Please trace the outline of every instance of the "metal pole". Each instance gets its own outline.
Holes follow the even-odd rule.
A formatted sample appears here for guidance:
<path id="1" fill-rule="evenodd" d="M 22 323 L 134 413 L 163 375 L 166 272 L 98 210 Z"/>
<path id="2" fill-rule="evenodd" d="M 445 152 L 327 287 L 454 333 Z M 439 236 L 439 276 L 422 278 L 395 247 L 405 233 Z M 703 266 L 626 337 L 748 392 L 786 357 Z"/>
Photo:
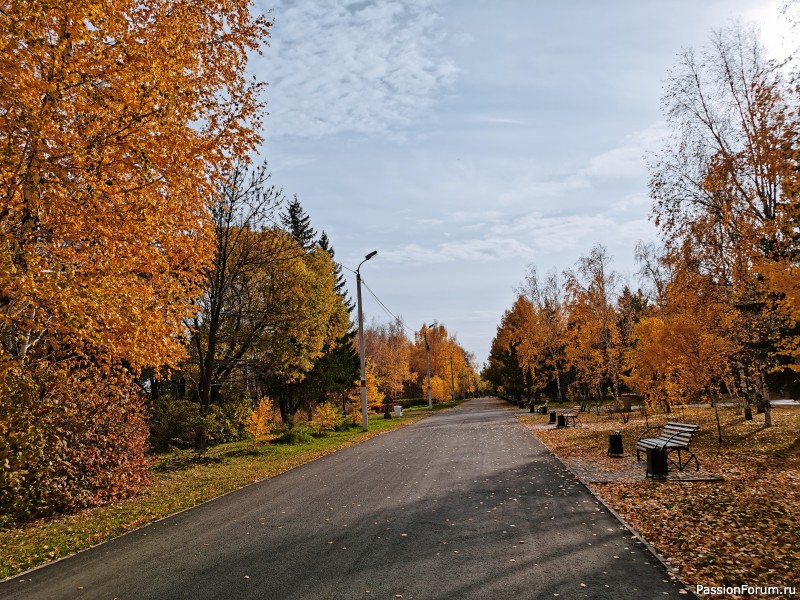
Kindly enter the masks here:
<path id="1" fill-rule="evenodd" d="M 424 338 L 426 354 L 426 361 L 427 383 L 427 392 L 428 404 L 429 410 L 432 410 L 431 384 L 431 380 L 429 364 L 429 347 L 427 339 L 427 332 L 424 333 Z"/>
<path id="2" fill-rule="evenodd" d="M 357 280 L 357 297 L 358 309 L 359 331 L 360 363 L 360 389 L 361 397 L 362 427 L 362 431 L 368 431 L 368 413 L 366 383 L 364 338 L 362 306 L 361 283 L 360 271 L 356 270 Z"/>
<path id="3" fill-rule="evenodd" d="M 454 385 L 454 378 L 453 359 L 452 352 L 450 355 L 451 383 L 451 398 L 453 403 L 455 402 Z"/>
<path id="4" fill-rule="evenodd" d="M 368 431 L 368 413 L 365 366 L 365 356 L 363 323 L 362 302 L 360 268 L 363 263 L 375 256 L 378 251 L 373 251 L 366 255 L 364 260 L 358 266 L 356 270 L 357 282 L 357 299 L 358 309 L 359 331 L 360 363 L 360 382 L 361 398 L 362 420 L 362 431 Z"/>

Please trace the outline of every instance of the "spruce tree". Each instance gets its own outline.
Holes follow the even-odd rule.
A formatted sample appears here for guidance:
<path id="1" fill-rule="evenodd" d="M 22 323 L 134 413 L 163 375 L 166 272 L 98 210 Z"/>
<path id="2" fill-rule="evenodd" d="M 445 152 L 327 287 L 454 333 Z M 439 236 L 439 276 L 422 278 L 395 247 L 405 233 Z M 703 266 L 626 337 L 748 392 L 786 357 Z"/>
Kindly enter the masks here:
<path id="1" fill-rule="evenodd" d="M 288 232 L 292 234 L 294 238 L 298 240 L 302 246 L 304 251 L 308 252 L 317 244 L 316 237 L 316 231 L 310 226 L 310 218 L 302 207 L 296 194 L 289 203 L 287 207 L 287 212 L 281 216 L 281 222 Z"/>
<path id="2" fill-rule="evenodd" d="M 307 379 L 314 384 L 321 396 L 331 393 L 342 394 L 343 404 L 346 390 L 352 387 L 354 381 L 358 379 L 360 372 L 360 366 L 359 355 L 355 347 L 356 328 L 352 328 L 329 347 L 317 361 Z M 325 231 L 322 231 L 318 245 L 323 249 L 328 252 L 336 265 L 336 282 L 334 289 L 341 298 L 350 315 L 354 309 L 354 305 L 347 292 L 345 279 L 342 273 L 341 265 L 335 261 L 335 252 Z"/>

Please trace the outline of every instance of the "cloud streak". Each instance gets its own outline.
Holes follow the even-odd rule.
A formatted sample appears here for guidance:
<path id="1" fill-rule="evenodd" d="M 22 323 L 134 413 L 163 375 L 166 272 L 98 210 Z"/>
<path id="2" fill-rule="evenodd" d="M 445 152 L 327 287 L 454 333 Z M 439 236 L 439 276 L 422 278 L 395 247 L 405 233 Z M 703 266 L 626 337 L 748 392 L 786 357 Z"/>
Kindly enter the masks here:
<path id="1" fill-rule="evenodd" d="M 396 135 L 417 116 L 431 106 L 439 93 L 453 82 L 457 73 L 454 62 L 442 53 L 443 29 L 433 1 L 419 0 L 354 2 L 346 0 L 295 0 L 277 3 L 272 13 L 275 20 L 272 39 L 264 57 L 256 59 L 256 68 L 269 80 L 267 135 L 315 138 L 343 133 Z"/>

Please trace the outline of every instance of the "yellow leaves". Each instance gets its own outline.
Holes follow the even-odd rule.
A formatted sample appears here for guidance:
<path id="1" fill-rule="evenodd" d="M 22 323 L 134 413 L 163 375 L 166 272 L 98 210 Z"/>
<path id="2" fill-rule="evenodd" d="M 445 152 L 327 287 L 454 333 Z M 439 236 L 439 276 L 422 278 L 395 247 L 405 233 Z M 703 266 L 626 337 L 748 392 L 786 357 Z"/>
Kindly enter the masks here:
<path id="1" fill-rule="evenodd" d="M 444 382 L 444 390 L 439 391 L 438 397 L 444 400 L 450 397 L 450 390 L 454 385 L 456 396 L 471 389 L 475 381 L 474 368 L 471 362 L 471 356 L 461 347 L 456 338 L 449 333 L 444 325 L 434 322 L 429 326 L 423 325 L 415 335 L 415 341 L 411 351 L 410 371 L 417 374 L 418 383 L 425 397 L 427 393 L 426 362 L 425 340 L 426 336 L 429 349 L 428 363 L 430 368 L 431 384 L 433 389 L 433 378 L 437 376 Z"/>
<path id="2" fill-rule="evenodd" d="M 376 363 L 372 357 L 367 356 L 365 360 L 366 396 L 369 407 L 377 408 L 380 407 L 384 397 L 380 390 L 381 381 L 377 372 Z M 360 406 L 361 394 L 360 381 L 354 382 L 352 391 L 349 396 L 350 400 Z"/>
<path id="3" fill-rule="evenodd" d="M 330 431 L 334 430 L 343 416 L 339 407 L 335 404 L 331 402 L 325 402 L 314 407 L 313 412 L 313 417 L 309 424 L 312 429 L 317 432 Z"/>
<path id="4" fill-rule="evenodd" d="M 272 437 L 272 429 L 277 420 L 276 411 L 272 401 L 267 397 L 263 397 L 259 402 L 255 410 L 251 413 L 246 422 L 245 426 L 247 431 L 256 443 L 267 443 Z"/>
<path id="5" fill-rule="evenodd" d="M 380 390 L 385 396 L 395 398 L 403 392 L 405 385 L 412 379 L 411 366 L 412 343 L 405 334 L 401 320 L 385 325 L 371 325 L 365 329 L 365 346 L 368 355 L 374 362 Z"/>
<path id="6" fill-rule="evenodd" d="M 714 411 L 707 408 L 687 408 L 686 420 L 701 424 L 700 432 L 693 441 L 694 450 L 699 456 L 702 470 L 722 476 L 725 480 L 710 482 L 668 481 L 657 485 L 645 480 L 642 465 L 636 477 L 611 483 L 592 483 L 596 492 L 680 571 L 683 579 L 690 584 L 759 582 L 769 572 L 771 585 L 795 585 L 800 566 L 797 550 L 800 539 L 800 517 L 794 509 L 800 502 L 800 480 L 797 475 L 800 465 L 797 454 L 778 458 L 778 452 L 793 443 L 800 425 L 800 411 L 795 407 L 780 407 L 781 414 L 775 426 L 764 430 L 762 424 L 745 420 L 732 409 L 721 410 L 722 425 L 729 437 L 721 449 L 715 439 Z M 623 425 L 589 413 L 584 416 L 585 428 L 565 433 L 538 429 L 533 430 L 558 456 L 596 462 L 602 460 L 610 430 L 622 429 L 626 447 L 630 447 L 645 425 L 640 416 Z M 533 415 L 521 418 L 533 424 Z"/>
<path id="7" fill-rule="evenodd" d="M 0 83 L 0 142 L 7 150 L 0 159 L 0 239 L 7 268 L 0 279 L 0 292 L 10 300 L 4 311 L 8 322 L 20 319 L 28 302 L 41 308 L 39 326 L 75 345 L 77 351 L 115 364 L 124 360 L 133 367 L 171 361 L 182 352 L 175 334 L 197 291 L 198 275 L 210 252 L 204 200 L 234 156 L 251 150 L 258 138 L 251 122 L 259 108 L 256 89 L 246 86 L 243 70 L 247 49 L 262 43 L 270 28 L 266 19 L 251 16 L 247 1 L 229 1 L 212 12 L 204 3 L 118 2 L 75 1 L 61 7 L 40 2 L 11 4 L 0 16 L 0 65 L 7 76 Z M 137 337 L 134 332 L 147 329 L 153 335 Z"/>

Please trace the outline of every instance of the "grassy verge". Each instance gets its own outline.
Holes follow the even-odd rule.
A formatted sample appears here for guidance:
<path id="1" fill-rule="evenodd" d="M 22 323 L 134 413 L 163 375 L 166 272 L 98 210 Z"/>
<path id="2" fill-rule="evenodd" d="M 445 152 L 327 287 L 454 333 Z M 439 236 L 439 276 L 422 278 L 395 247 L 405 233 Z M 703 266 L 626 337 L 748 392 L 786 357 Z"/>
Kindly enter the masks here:
<path id="1" fill-rule="evenodd" d="M 724 477 L 723 481 L 701 482 L 645 480 L 643 465 L 634 478 L 590 485 L 594 490 L 681 572 L 682 579 L 691 585 L 718 586 L 794 586 L 800 578 L 800 407 L 773 407 L 774 427 L 764 428 L 762 414 L 748 422 L 733 409 L 721 408 L 719 412 L 723 441 L 719 442 L 714 410 L 709 408 L 689 408 L 674 414 L 650 416 L 650 425 L 676 420 L 699 424 L 702 428 L 691 444 L 703 471 Z M 635 441 L 646 426 L 644 418 L 636 412 L 628 423 L 595 414 L 582 413 L 581 419 L 585 427 L 556 430 L 535 428 L 548 421 L 546 416 L 526 415 L 519 417 L 555 454 L 569 463 L 575 459 L 591 464 L 598 472 L 615 470 L 625 461 L 635 462 Z M 617 430 L 622 432 L 625 458 L 607 459 L 608 435 Z"/>
<path id="2" fill-rule="evenodd" d="M 370 416 L 368 433 L 357 430 L 330 433 L 307 444 L 255 446 L 248 442 L 225 444 L 210 449 L 201 461 L 194 460 L 192 451 L 182 451 L 157 456 L 151 468 L 151 484 L 129 500 L 60 517 L 40 520 L 0 532 L 0 580 L 49 561 L 71 554 L 122 534 L 153 521 L 249 484 L 278 474 L 327 454 L 417 421 L 432 413 L 425 410 L 404 411 L 404 417 L 385 419 L 380 415 Z"/>

